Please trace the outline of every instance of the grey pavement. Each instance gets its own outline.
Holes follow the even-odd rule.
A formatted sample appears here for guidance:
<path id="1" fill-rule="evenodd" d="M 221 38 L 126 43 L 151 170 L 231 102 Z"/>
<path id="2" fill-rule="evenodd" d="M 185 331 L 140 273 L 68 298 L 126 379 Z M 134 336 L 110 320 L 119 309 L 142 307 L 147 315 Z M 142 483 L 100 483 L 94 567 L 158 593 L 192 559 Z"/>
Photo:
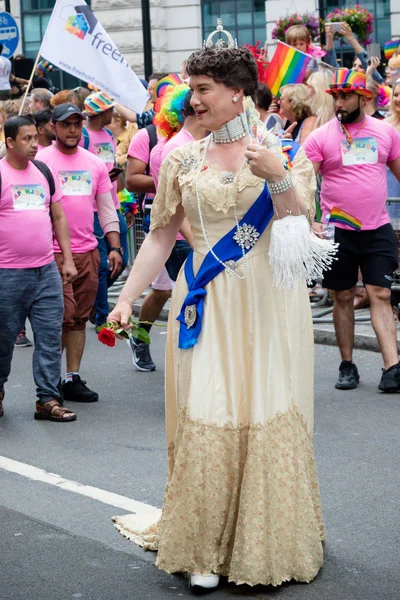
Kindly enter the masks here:
<path id="1" fill-rule="evenodd" d="M 359 350 L 354 353 L 361 376 L 359 389 L 343 393 L 334 389 L 339 359 L 337 348 L 316 344 L 315 445 L 327 533 L 324 568 L 311 585 L 291 583 L 278 588 L 248 588 L 224 583 L 210 597 L 219 599 L 378 600 L 396 600 L 400 597 L 399 552 L 399 456 L 400 394 L 385 396 L 376 391 L 382 364 L 380 354 Z M 129 349 L 123 341 L 109 349 L 97 341 L 93 328 L 89 325 L 82 374 L 89 385 L 100 392 L 100 402 L 90 405 L 77 405 L 78 419 L 75 423 L 63 424 L 33 421 L 34 387 L 31 375 L 32 349 L 16 349 L 11 378 L 7 388 L 4 417 L 0 421 L 0 455 L 35 466 L 68 479 L 161 507 L 166 473 L 163 388 L 165 332 L 157 328 L 152 333 L 151 351 L 158 368 L 153 374 L 133 371 Z M 153 600 L 191 596 L 184 577 L 167 575 L 154 567 L 154 554 L 144 551 L 122 537 L 112 526 L 111 516 L 128 512 L 96 500 L 0 469 L 0 600 L 65 600 L 75 598 L 86 600 Z"/>

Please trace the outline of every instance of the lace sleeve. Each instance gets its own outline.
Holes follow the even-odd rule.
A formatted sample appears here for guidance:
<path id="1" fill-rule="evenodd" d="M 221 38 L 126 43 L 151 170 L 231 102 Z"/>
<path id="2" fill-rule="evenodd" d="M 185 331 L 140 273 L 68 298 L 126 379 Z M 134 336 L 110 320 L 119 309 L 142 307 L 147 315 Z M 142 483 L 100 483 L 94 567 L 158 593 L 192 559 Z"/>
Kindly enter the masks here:
<path id="1" fill-rule="evenodd" d="M 290 172 L 293 181 L 294 187 L 297 197 L 305 202 L 309 209 L 309 215 L 310 221 L 313 221 L 315 214 L 315 204 L 316 182 L 315 174 L 312 162 L 307 157 L 303 149 L 300 147 L 293 162 L 293 166 Z"/>
<path id="2" fill-rule="evenodd" d="M 181 202 L 181 193 L 178 178 L 181 168 L 181 162 L 182 158 L 180 149 L 178 148 L 166 157 L 162 164 L 159 175 L 159 179 L 157 193 L 152 205 L 151 214 L 151 223 L 150 230 L 166 226 L 169 222 L 171 218 L 175 213 L 178 206 Z"/>

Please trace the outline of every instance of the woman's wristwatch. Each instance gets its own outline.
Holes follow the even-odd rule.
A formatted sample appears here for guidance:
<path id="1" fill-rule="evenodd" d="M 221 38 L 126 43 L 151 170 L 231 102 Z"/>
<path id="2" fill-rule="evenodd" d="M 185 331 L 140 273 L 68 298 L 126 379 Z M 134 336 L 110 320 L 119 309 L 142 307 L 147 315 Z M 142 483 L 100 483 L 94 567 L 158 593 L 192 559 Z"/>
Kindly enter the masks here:
<path id="1" fill-rule="evenodd" d="M 289 190 L 293 185 L 292 178 L 289 172 L 283 179 L 279 181 L 274 183 L 266 181 L 267 186 L 269 191 L 271 195 L 281 194 Z"/>
<path id="2" fill-rule="evenodd" d="M 112 247 L 109 249 L 109 253 L 113 251 L 118 252 L 122 257 L 124 253 L 124 251 L 123 247 Z"/>

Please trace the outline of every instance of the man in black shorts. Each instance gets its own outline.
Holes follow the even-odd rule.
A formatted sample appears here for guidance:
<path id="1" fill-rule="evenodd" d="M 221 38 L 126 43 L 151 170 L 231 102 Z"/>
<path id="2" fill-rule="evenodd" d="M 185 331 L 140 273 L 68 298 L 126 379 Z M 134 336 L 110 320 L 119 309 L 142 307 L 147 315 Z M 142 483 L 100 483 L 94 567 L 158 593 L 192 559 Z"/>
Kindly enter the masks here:
<path id="1" fill-rule="evenodd" d="M 309 159 L 313 162 L 316 173 L 320 172 L 322 176 L 321 205 L 324 222 L 335 223 L 335 241 L 339 242 L 338 259 L 324 278 L 324 286 L 335 291 L 334 320 L 336 336 L 342 359 L 336 388 L 345 390 L 357 387 L 360 377 L 356 366 L 353 362 L 354 328 L 354 296 L 360 268 L 371 308 L 371 320 L 383 355 L 384 369 L 378 388 L 384 392 L 400 392 L 400 366 L 398 357 L 396 328 L 390 303 L 391 285 L 398 262 L 397 239 L 391 226 L 386 209 L 387 192 L 386 171 L 387 165 L 400 180 L 400 137 L 391 125 L 365 115 L 365 107 L 372 95 L 366 88 L 365 74 L 341 69 L 335 73 L 333 84 L 327 92 L 334 97 L 336 117 L 312 133 L 306 141 L 304 148 Z"/>

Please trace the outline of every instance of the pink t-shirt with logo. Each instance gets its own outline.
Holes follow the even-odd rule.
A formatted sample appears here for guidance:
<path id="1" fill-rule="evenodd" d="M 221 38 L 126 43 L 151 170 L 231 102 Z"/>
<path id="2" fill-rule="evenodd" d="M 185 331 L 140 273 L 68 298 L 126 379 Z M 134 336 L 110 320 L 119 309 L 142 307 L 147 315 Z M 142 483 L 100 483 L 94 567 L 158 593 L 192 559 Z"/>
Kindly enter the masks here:
<path id="1" fill-rule="evenodd" d="M 56 146 L 51 146 L 38 153 L 37 158 L 47 164 L 52 170 L 61 189 L 61 202 L 69 224 L 71 240 L 71 248 L 73 253 L 86 253 L 96 248 L 98 243 L 93 233 L 94 221 L 94 203 L 96 195 L 109 192 L 112 186 L 105 163 L 79 146 L 75 154 L 67 155 L 60 152 Z M 54 242 L 54 252 L 61 252 L 58 243 Z"/>
<path id="2" fill-rule="evenodd" d="M 387 189 L 386 164 L 400 157 L 400 137 L 390 124 L 366 115 L 365 126 L 360 129 L 361 123 L 345 125 L 356 144 L 356 150 L 349 155 L 346 139 L 337 119 L 333 119 L 310 134 L 303 147 L 309 159 L 314 163 L 321 163 L 320 170 L 322 177 L 321 206 L 324 222 L 334 207 L 344 211 L 362 222 L 362 230 L 374 230 L 391 221 L 386 211 Z M 351 229 L 348 225 L 334 223 L 339 227 Z"/>
<path id="3" fill-rule="evenodd" d="M 47 180 L 34 164 L 30 162 L 25 170 L 18 170 L 11 167 L 3 158 L 0 162 L 0 170 L 2 179 L 0 205 L 0 268 L 38 268 L 50 263 L 54 260 L 53 245 L 53 232 L 50 214 L 50 192 Z M 61 197 L 60 187 L 54 176 L 56 191 L 51 202 L 59 201 Z"/>
<path id="4" fill-rule="evenodd" d="M 113 136 L 107 130 L 93 131 L 86 128 L 87 133 L 89 137 L 89 145 L 87 150 L 96 156 L 104 162 L 109 173 L 115 166 L 116 143 Z M 117 193 L 117 180 L 112 183 L 112 197 L 117 211 L 120 207 L 120 202 Z M 82 135 L 79 145 L 84 148 L 84 139 Z"/>

